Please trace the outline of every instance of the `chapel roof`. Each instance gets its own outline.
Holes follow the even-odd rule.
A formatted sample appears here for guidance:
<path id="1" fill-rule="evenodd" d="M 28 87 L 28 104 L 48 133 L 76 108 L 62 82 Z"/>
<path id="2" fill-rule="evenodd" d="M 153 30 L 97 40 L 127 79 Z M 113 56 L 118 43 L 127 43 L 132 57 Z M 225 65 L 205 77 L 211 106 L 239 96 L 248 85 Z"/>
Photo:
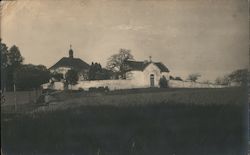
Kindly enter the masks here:
<path id="1" fill-rule="evenodd" d="M 49 68 L 51 69 L 55 69 L 61 67 L 67 67 L 77 70 L 82 70 L 89 69 L 90 65 L 89 67 L 89 64 L 88 64 L 79 58 L 72 58 L 68 57 L 64 57 L 62 58 L 56 63 L 51 67 Z"/>
<path id="2" fill-rule="evenodd" d="M 160 70 L 162 72 L 169 72 L 169 70 L 163 63 L 159 62 L 155 62 L 141 61 L 134 61 L 128 60 L 124 63 L 129 67 L 129 70 L 139 71 L 143 71 L 148 65 L 152 63 L 153 64 L 157 66 Z"/>

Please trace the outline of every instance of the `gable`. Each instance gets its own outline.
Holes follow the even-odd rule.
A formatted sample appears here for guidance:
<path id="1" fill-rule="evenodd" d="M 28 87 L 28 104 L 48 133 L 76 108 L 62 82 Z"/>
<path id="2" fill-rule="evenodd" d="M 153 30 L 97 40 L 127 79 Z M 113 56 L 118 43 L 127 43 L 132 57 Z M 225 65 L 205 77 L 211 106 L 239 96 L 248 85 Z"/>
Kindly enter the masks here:
<path id="1" fill-rule="evenodd" d="M 147 65 L 145 69 L 144 68 L 143 72 L 159 72 L 160 74 L 161 70 L 160 69 L 156 64 L 152 63 L 148 65 Z"/>

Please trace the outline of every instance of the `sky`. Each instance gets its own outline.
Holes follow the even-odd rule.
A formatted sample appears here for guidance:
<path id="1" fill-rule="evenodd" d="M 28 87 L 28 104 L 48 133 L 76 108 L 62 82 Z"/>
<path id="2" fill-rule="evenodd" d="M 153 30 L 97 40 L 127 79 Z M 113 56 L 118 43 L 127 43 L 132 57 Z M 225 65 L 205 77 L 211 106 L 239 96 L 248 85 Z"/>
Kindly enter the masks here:
<path id="1" fill-rule="evenodd" d="M 190 73 L 199 73 L 202 75 L 201 80 L 208 80 L 213 81 L 216 77 L 224 75 L 241 68 L 247 68 L 249 59 L 248 53 L 249 47 L 248 0 L 125 0 L 21 0 L 1 2 L 1 35 L 2 41 L 9 47 L 15 44 L 19 47 L 22 55 L 25 59 L 24 63 L 41 64 L 50 67 L 60 59 L 68 55 L 68 51 L 71 43 L 74 51 L 74 57 L 78 57 L 88 63 L 95 62 L 100 62 L 104 68 L 108 58 L 113 54 L 118 53 L 120 48 L 130 49 L 136 61 L 148 60 L 151 55 L 154 62 L 163 62 L 169 69 L 171 74 L 175 76 L 180 76 L 185 80 Z"/>

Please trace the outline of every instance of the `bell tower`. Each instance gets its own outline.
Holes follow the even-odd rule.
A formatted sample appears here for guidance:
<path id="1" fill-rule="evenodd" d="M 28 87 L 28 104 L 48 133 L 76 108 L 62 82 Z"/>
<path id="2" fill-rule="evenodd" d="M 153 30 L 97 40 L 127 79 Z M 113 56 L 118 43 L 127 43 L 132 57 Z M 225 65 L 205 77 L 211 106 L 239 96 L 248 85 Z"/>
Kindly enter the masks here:
<path id="1" fill-rule="evenodd" d="M 72 45 L 70 44 L 69 57 L 69 58 L 73 58 L 73 54 Z"/>

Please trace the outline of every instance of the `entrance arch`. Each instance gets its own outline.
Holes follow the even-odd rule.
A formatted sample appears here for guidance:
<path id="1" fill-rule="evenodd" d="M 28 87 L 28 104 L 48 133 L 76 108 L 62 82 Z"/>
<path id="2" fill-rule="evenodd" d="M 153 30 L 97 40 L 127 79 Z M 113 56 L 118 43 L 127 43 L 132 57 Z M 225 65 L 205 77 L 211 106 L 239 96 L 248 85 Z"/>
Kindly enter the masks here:
<path id="1" fill-rule="evenodd" d="M 154 74 L 150 74 L 150 87 L 154 87 L 155 85 L 154 81 L 156 81 L 154 79 L 154 77 L 155 79 Z"/>

